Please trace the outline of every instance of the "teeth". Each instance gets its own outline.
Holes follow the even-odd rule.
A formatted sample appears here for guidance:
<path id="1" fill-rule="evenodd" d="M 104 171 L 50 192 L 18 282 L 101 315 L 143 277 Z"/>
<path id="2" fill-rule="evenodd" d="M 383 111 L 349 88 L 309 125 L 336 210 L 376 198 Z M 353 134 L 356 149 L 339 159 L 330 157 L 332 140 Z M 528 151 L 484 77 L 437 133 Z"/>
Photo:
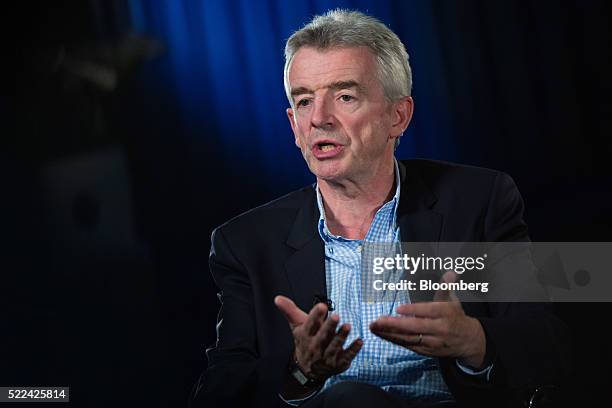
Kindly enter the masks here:
<path id="1" fill-rule="evenodd" d="M 321 150 L 324 152 L 328 151 L 333 150 L 334 146 L 330 144 L 326 144 L 321 146 Z"/>

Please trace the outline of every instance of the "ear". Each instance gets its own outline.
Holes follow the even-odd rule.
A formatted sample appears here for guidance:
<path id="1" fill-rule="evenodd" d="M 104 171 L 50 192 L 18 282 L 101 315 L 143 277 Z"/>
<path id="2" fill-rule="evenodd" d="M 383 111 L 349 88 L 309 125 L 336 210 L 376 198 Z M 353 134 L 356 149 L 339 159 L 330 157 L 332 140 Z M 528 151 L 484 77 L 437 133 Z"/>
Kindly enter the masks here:
<path id="1" fill-rule="evenodd" d="M 295 115 L 293 109 L 289 107 L 286 111 L 288 119 L 294 135 L 294 142 L 297 147 L 301 149 L 299 142 L 298 132 Z"/>
<path id="2" fill-rule="evenodd" d="M 412 118 L 413 113 L 414 109 L 414 102 L 412 97 L 408 96 L 394 102 L 392 109 L 393 109 L 392 114 L 394 119 L 392 125 L 390 132 L 390 138 L 393 139 L 400 137 L 407 128 Z"/>

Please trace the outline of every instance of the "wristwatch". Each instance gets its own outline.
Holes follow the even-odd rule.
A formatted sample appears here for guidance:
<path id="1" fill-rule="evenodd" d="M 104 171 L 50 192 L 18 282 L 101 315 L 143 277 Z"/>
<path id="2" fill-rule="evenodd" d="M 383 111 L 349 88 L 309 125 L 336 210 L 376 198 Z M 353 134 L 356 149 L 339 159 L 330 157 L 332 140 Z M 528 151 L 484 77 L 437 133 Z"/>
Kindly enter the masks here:
<path id="1" fill-rule="evenodd" d="M 291 376 L 304 388 L 313 388 L 319 386 L 321 382 L 308 376 L 300 367 L 296 359 L 294 359 L 291 364 L 289 368 Z"/>

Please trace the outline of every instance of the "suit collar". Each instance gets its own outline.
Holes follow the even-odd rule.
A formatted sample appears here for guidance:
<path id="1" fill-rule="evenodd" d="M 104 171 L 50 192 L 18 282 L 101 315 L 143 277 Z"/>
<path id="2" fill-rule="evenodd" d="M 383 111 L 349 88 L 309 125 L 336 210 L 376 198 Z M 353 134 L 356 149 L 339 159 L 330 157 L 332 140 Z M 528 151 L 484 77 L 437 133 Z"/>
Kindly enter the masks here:
<path id="1" fill-rule="evenodd" d="M 406 242 L 438 242 L 441 236 L 443 220 L 443 215 L 434 210 L 437 201 L 437 197 L 427 183 L 420 171 L 414 166 L 407 168 L 405 164 L 400 161 L 399 163 L 402 186 L 401 196 L 398 211 L 397 221 L 400 228 L 401 241 Z"/>
<path id="2" fill-rule="evenodd" d="M 324 246 L 317 229 L 319 216 L 319 212 L 316 202 L 314 185 L 307 189 L 288 236 L 287 245 L 296 251 L 287 258 L 285 265 L 287 277 L 293 290 L 293 300 L 300 309 L 308 312 L 312 308 L 314 295 L 326 295 Z"/>
<path id="3" fill-rule="evenodd" d="M 302 204 L 298 211 L 295 219 L 288 236 L 287 243 L 289 246 L 295 249 L 299 249 L 308 243 L 309 241 L 318 236 L 318 226 L 319 212 L 316 201 L 315 189 L 314 184 L 310 188 L 306 189 Z"/>
<path id="4" fill-rule="evenodd" d="M 407 211 L 412 211 L 416 209 L 432 208 L 437 201 L 437 197 L 436 196 L 426 182 L 419 170 L 414 167 L 408 170 L 406 166 L 402 161 L 398 161 L 401 183 L 401 193 L 400 206 L 398 210 L 400 214 Z"/>
<path id="5" fill-rule="evenodd" d="M 402 161 L 398 161 L 401 184 L 401 190 L 397 218 L 402 234 L 402 241 L 425 242 L 436 242 L 440 239 L 441 226 L 443 215 L 433 210 L 438 199 L 427 183 L 418 169 L 413 166 L 409 170 Z M 306 192 L 287 239 L 287 244 L 294 249 L 299 249 L 305 245 L 311 240 L 319 237 L 317 228 L 320 215 L 316 201 L 315 185 L 313 184 Z"/>

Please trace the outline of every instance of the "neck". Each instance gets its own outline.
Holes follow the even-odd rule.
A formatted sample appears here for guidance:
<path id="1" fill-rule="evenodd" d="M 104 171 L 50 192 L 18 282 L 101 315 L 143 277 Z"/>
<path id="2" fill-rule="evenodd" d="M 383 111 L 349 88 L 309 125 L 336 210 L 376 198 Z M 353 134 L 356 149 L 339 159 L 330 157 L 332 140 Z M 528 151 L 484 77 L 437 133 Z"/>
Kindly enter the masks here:
<path id="1" fill-rule="evenodd" d="M 342 236 L 348 239 L 354 239 L 363 240 L 367 233 L 378 209 L 393 197 L 395 189 L 395 171 L 393 159 L 385 163 L 367 177 L 357 180 L 349 180 L 333 181 L 317 179 L 318 184 L 323 200 L 327 225 L 331 233 Z"/>

